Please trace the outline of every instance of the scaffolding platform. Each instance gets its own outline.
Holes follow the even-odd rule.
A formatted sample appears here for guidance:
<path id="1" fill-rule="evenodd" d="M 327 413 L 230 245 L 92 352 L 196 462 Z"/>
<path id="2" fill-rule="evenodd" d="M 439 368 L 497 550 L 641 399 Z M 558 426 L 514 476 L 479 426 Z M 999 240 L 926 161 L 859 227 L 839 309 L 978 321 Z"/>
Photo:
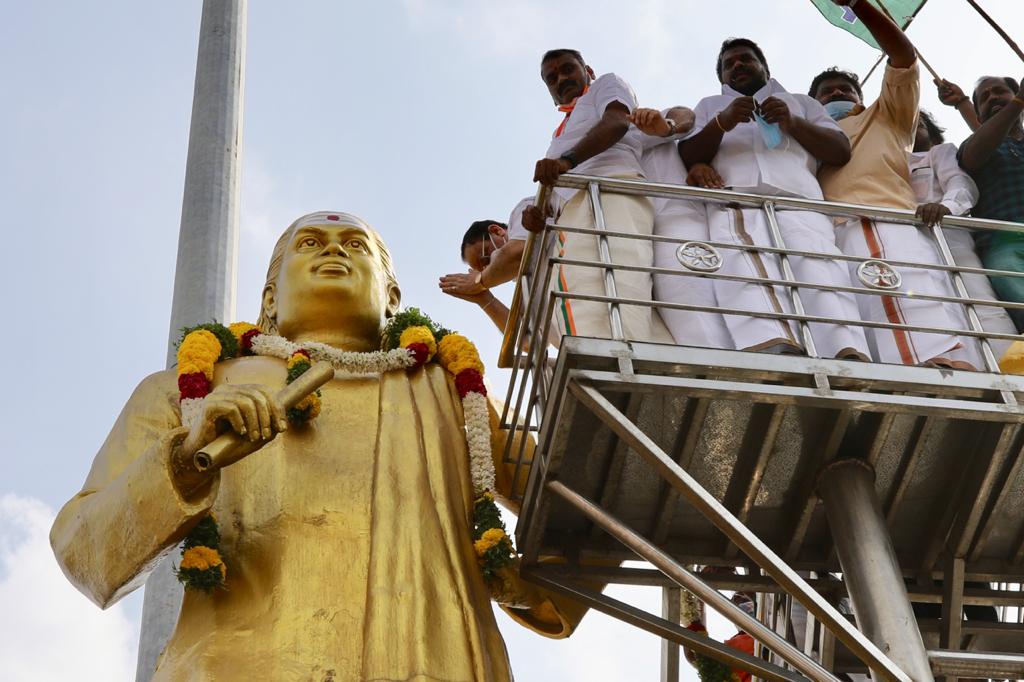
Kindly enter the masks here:
<path id="1" fill-rule="evenodd" d="M 751 672 L 759 678 L 833 680 L 846 673 L 871 671 L 877 679 L 1024 679 L 1024 404 L 1024 377 L 998 373 L 988 335 L 978 322 L 951 257 L 945 263 L 971 324 L 959 332 L 983 344 L 988 371 L 967 371 L 637 342 L 622 338 L 616 306 L 646 303 L 616 296 L 613 264 L 602 253 L 606 292 L 588 298 L 607 302 L 615 339 L 562 337 L 557 352 L 534 340 L 550 338 L 551 311 L 560 293 L 548 292 L 549 269 L 569 260 L 550 255 L 541 236 L 520 275 L 502 359 L 513 371 L 504 419 L 507 426 L 536 433 L 536 450 L 529 454 L 525 439 L 508 439 L 505 460 L 526 483 L 516 535 L 526 577 L 664 638 L 663 680 L 678 676 L 678 644 Z M 591 192 L 599 240 L 618 233 L 603 224 L 599 199 L 601 190 L 765 206 L 771 218 L 773 198 L 616 180 L 566 177 L 562 183 Z M 678 589 L 686 589 L 752 635 L 760 645 L 752 658 L 679 626 Z M 663 586 L 666 594 L 663 614 L 650 614 L 601 594 L 594 585 L 606 582 Z M 758 592 L 758 613 L 752 618 L 731 603 L 723 590 Z M 814 347 L 796 283 L 789 286 L 794 319 L 810 349 Z M 843 214 L 871 209 L 830 205 L 813 208 Z M 702 575 L 698 566 L 737 567 L 735 572 Z M 650 568 L 622 568 L 621 561 L 648 561 Z M 788 248 L 777 240 L 773 251 L 784 261 Z"/>

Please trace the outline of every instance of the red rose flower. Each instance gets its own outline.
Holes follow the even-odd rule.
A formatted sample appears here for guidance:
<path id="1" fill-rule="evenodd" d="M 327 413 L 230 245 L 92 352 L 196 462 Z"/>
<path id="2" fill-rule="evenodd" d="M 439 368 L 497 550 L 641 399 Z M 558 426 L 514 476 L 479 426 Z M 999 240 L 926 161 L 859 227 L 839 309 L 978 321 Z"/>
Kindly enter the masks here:
<path id="1" fill-rule="evenodd" d="M 252 353 L 252 341 L 261 333 L 259 329 L 251 329 L 243 334 L 240 339 L 240 345 L 243 350 L 248 353 Z"/>
<path id="2" fill-rule="evenodd" d="M 409 344 L 406 348 L 406 350 L 412 353 L 415 363 L 414 367 L 419 367 L 423 365 L 427 362 L 429 355 L 429 348 L 425 343 L 419 342 Z"/>
<path id="3" fill-rule="evenodd" d="M 473 392 L 486 396 L 486 389 L 484 385 L 482 374 L 475 369 L 467 368 L 458 373 L 455 378 L 456 385 L 460 398 L 464 398 L 468 393 Z"/>
<path id="4" fill-rule="evenodd" d="M 198 398 L 202 398 L 209 394 L 211 388 L 210 383 L 203 372 L 182 374 L 178 378 L 178 385 L 181 399 Z"/>

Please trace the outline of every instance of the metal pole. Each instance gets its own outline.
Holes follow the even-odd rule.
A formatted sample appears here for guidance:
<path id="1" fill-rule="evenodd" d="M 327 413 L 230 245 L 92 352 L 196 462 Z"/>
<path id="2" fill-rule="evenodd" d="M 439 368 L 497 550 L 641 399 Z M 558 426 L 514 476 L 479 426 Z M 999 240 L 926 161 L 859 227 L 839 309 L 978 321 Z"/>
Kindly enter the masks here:
<path id="1" fill-rule="evenodd" d="M 678 644 L 667 639 L 662 639 L 661 645 L 661 682 L 680 682 L 680 648 Z M 662 587 L 662 617 L 672 623 L 679 624 L 681 617 L 681 591 L 679 587 Z"/>
<path id="2" fill-rule="evenodd" d="M 230 323 L 234 317 L 239 225 L 240 158 L 241 152 L 247 0 L 203 0 L 182 209 L 167 356 L 168 368 L 176 362 L 176 344 L 181 328 L 215 319 Z M 156 662 L 175 628 L 183 593 L 171 570 L 172 559 L 168 556 L 155 569 L 146 582 L 136 676 L 137 682 L 148 682 L 155 670 Z"/>
<path id="3" fill-rule="evenodd" d="M 602 263 L 609 264 L 605 270 L 605 294 L 611 298 L 618 298 L 614 275 L 614 271 L 610 264 L 611 262 L 610 249 L 607 235 L 598 235 L 598 242 L 600 259 Z M 597 183 L 589 183 L 589 192 L 595 219 L 595 229 L 599 232 L 605 232 L 606 226 L 600 196 L 600 190 Z M 609 309 L 609 319 L 612 338 L 616 340 L 624 340 L 625 336 L 621 315 L 618 303 L 612 302 Z"/>
<path id="4" fill-rule="evenodd" d="M 778 224 L 774 203 L 767 200 L 763 205 L 774 246 L 785 250 L 786 245 Z M 801 320 L 799 324 L 806 352 L 812 357 L 818 357 L 817 349 L 810 331 L 809 323 Z M 787 287 L 794 312 L 801 316 L 806 314 L 798 289 L 794 283 Z M 780 253 L 779 257 L 783 278 L 789 282 L 795 282 L 795 276 L 786 253 Z"/>
<path id="5" fill-rule="evenodd" d="M 874 488 L 874 469 L 864 461 L 855 459 L 841 459 L 824 468 L 819 478 L 818 489 L 823 502 L 844 578 L 859 628 L 916 682 L 927 682 L 933 679 L 926 651 L 911 607 L 902 576 Z"/>

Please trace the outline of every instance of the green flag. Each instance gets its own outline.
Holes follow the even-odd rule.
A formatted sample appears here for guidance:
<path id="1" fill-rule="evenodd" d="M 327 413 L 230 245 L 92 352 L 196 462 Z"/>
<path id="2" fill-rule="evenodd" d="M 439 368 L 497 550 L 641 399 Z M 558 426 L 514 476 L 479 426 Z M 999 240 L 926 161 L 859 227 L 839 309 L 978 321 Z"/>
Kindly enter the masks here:
<path id="1" fill-rule="evenodd" d="M 868 30 L 849 7 L 836 5 L 832 0 L 811 0 L 824 17 L 833 24 L 850 32 L 876 49 L 881 49 Z M 927 0 L 860 0 L 870 2 L 877 7 L 881 7 L 888 12 L 901 29 L 905 29 L 910 22 Z"/>

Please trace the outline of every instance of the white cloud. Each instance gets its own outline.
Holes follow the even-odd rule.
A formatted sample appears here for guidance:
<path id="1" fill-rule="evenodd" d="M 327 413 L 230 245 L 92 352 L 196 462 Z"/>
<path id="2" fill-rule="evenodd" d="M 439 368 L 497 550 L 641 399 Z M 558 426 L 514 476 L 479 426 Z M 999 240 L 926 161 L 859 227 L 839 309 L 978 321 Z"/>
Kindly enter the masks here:
<path id="1" fill-rule="evenodd" d="M 36 499 L 9 494 L 0 496 L 0 600 L 3 616 L 0 620 L 0 658 L 3 668 L 2 678 L 11 682 L 45 682 L 71 679 L 89 681 L 131 680 L 134 676 L 138 627 L 129 620 L 122 606 L 116 605 L 102 612 L 68 583 L 56 563 L 48 542 L 48 534 L 55 515 L 52 509 Z"/>

